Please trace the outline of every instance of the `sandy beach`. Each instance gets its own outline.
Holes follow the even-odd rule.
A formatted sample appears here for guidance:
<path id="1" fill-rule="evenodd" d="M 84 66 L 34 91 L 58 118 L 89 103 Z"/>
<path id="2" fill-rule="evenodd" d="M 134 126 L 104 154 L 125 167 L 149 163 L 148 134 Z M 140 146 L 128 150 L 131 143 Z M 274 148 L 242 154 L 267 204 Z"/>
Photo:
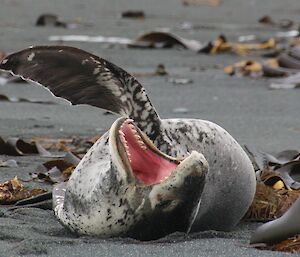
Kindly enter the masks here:
<path id="1" fill-rule="evenodd" d="M 270 79 L 229 76 L 223 72 L 223 66 L 248 58 L 231 54 L 209 55 L 199 54 L 189 50 L 167 49 L 130 49 L 123 46 L 85 42 L 69 42 L 65 44 L 81 48 L 100 56 L 116 64 L 137 76 L 138 80 L 144 85 L 151 100 L 162 118 L 199 118 L 212 121 L 225 128 L 242 145 L 248 145 L 267 152 L 277 152 L 287 149 L 300 149 L 300 121 L 299 117 L 300 103 L 300 90 L 269 90 Z M 242 0 L 224 0 L 220 6 L 183 6 L 179 0 L 149 1 L 128 0 L 120 2 L 116 0 L 108 1 L 85 0 L 64 1 L 4 0 L 0 4 L 0 50 L 8 53 L 26 48 L 32 45 L 54 45 L 48 38 L 55 35 L 78 35 L 135 38 L 142 33 L 159 28 L 168 28 L 172 32 L 180 36 L 205 42 L 215 39 L 218 35 L 223 34 L 230 40 L 236 41 L 239 36 L 254 34 L 261 38 L 267 38 L 275 34 L 277 30 L 259 25 L 257 21 L 262 15 L 269 15 L 275 20 L 288 18 L 299 24 L 300 5 L 297 0 L 274 1 Z M 177 233 L 156 241 L 148 242 L 141 242 L 130 239 L 102 239 L 74 236 L 63 228 L 55 218 L 52 211 L 35 208 L 24 208 L 8 211 L 6 207 L 0 207 L 0 257 L 27 256 L 204 256 L 297 256 L 297 254 L 263 251 L 247 247 L 252 232 L 260 224 L 256 223 L 241 224 L 232 232 L 207 231 L 188 235 Z M 111 125 L 117 116 L 105 114 L 103 110 L 87 106 L 71 106 L 60 100 L 55 98 L 46 90 L 36 85 L 17 83 L 0 84 L 0 93 L 7 96 L 48 101 L 55 101 L 55 104 L 42 104 L 21 102 L 17 103 L 0 101 L 0 136 L 4 138 L 15 136 L 25 139 L 41 136 L 53 138 L 61 137 L 102 135 Z M 0 168 L 0 183 L 7 181 L 16 175 L 23 179 L 28 179 L 30 173 L 49 158 L 34 156 L 16 157 L 0 155 L 0 160 L 15 159 L 20 167 L 13 168 Z M 35 22 L 38 16 L 44 13 L 54 13 L 63 20 L 78 23 L 76 28 L 36 27 Z M 171 78 L 184 78 L 191 79 L 192 83 L 184 85 L 175 85 L 163 76 L 147 76 L 156 70 L 156 66 L 163 63 Z M 129 9 L 143 10 L 147 16 L 144 20 L 121 19 L 121 12 Z M 184 21 L 201 27 L 199 29 L 189 30 L 181 28 Z M 25 186 L 51 188 L 43 183 L 29 182 Z M 251 58 L 260 59 L 257 54 Z"/>

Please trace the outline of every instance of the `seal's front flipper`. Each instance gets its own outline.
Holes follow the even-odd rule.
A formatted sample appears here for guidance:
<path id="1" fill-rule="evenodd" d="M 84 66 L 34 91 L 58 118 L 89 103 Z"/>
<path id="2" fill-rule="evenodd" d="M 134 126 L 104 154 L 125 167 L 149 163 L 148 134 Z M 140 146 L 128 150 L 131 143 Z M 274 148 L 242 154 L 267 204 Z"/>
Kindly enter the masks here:
<path id="1" fill-rule="evenodd" d="M 63 183 L 59 183 L 54 186 L 52 195 L 53 203 L 53 208 L 56 214 L 62 208 L 64 203 L 65 195 L 66 190 L 67 182 L 61 182 Z"/>
<path id="2" fill-rule="evenodd" d="M 158 136 L 160 128 L 160 120 L 144 89 L 136 79 L 125 71 L 117 66 L 103 59 L 82 50 L 73 47 L 63 46 L 36 46 L 12 54 L 3 59 L 0 64 L 0 69 L 13 72 L 11 73 L 21 76 L 25 79 L 35 81 L 49 89 L 55 96 L 65 98 L 73 104 L 86 104 L 105 109 L 121 115 L 132 118 L 139 127 L 153 140 Z"/>

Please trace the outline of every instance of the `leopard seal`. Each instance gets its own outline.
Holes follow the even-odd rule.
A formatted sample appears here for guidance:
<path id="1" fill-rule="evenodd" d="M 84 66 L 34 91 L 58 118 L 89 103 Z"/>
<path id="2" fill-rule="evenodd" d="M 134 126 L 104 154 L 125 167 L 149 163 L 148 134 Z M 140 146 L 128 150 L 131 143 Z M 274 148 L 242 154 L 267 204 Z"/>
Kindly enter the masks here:
<path id="1" fill-rule="evenodd" d="M 109 131 L 99 139 L 83 158 L 66 184 L 59 184 L 53 189 L 54 212 L 64 226 L 79 234 L 101 236 L 99 237 L 128 236 L 142 240 L 155 239 L 176 231 L 189 232 L 198 210 L 208 168 L 208 164 L 203 155 L 194 151 L 185 158 L 174 158 L 159 151 L 146 136 L 137 127 L 132 120 L 121 117 L 114 122 Z"/>
<path id="2" fill-rule="evenodd" d="M 221 230 L 226 231 L 230 230 L 238 223 L 245 213 L 253 200 L 256 186 L 255 173 L 251 162 L 244 150 L 226 130 L 212 122 L 198 119 L 161 119 L 148 97 L 144 88 L 135 78 L 119 67 L 97 56 L 77 48 L 66 46 L 35 46 L 12 54 L 4 58 L 0 65 L 0 69 L 8 71 L 15 75 L 21 76 L 25 79 L 34 81 L 49 89 L 55 96 L 64 98 L 72 104 L 86 104 L 104 109 L 132 119 L 141 132 L 165 155 L 177 158 L 183 158 L 193 151 L 203 154 L 209 165 L 199 207 L 190 231 L 211 230 Z M 82 195 L 81 200 L 85 200 L 86 196 Z M 87 167 L 82 167 L 84 172 Z M 87 180 L 84 184 L 88 184 Z"/>

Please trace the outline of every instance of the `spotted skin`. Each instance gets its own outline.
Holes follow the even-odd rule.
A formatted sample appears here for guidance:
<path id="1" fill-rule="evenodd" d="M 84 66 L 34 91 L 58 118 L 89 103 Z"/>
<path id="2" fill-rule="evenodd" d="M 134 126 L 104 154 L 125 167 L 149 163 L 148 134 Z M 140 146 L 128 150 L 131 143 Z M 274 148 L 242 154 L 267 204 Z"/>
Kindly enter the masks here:
<path id="1" fill-rule="evenodd" d="M 0 69 L 6 70 L 23 77 L 37 82 L 48 88 L 54 95 L 65 98 L 73 104 L 87 104 L 108 110 L 133 119 L 135 123 L 154 143 L 159 149 L 169 155 L 176 156 L 186 156 L 193 151 L 201 152 L 208 161 L 209 168 L 204 185 L 197 183 L 189 186 L 193 191 L 201 193 L 201 205 L 195 198 L 191 201 L 195 206 L 184 209 L 182 205 L 175 205 L 181 207 L 171 214 L 177 217 L 184 214 L 178 210 L 186 210 L 187 215 L 186 220 L 193 220 L 192 228 L 185 226 L 174 229 L 186 231 L 190 229 L 195 231 L 208 229 L 229 230 L 233 228 L 247 210 L 253 199 L 255 190 L 255 176 L 251 162 L 239 144 L 234 140 L 230 134 L 216 124 L 207 121 L 192 119 L 169 119 L 161 120 L 140 83 L 132 76 L 122 69 L 107 61 L 77 48 L 62 46 L 38 46 L 12 54 L 2 60 Z M 148 238 L 151 231 L 143 235 L 139 233 L 145 224 L 153 224 L 154 217 L 164 217 L 163 213 L 156 210 L 148 211 L 152 202 L 165 197 L 149 198 L 152 190 L 144 188 L 141 192 L 137 190 L 137 185 L 129 187 L 131 182 L 124 178 L 124 172 L 116 160 L 114 153 L 109 148 L 109 142 L 110 136 L 106 135 L 94 145 L 78 166 L 67 187 L 66 192 L 59 190 L 57 195 L 61 197 L 56 209 L 56 214 L 62 222 L 74 231 L 84 234 L 118 235 L 123 233 Z M 178 183 L 182 198 L 188 202 L 185 183 Z M 157 206 L 170 207 L 167 201 L 162 201 Z M 163 221 L 172 220 L 173 224 L 178 222 L 169 215 Z M 204 172 L 205 168 L 199 164 L 199 174 Z M 160 232 L 160 236 L 173 230 L 167 229 Z M 99 225 L 96 233 L 94 224 L 102 224 L 103 220 L 106 225 Z M 163 196 L 169 195 L 161 187 L 163 194 L 156 194 Z M 136 217 L 133 210 L 143 216 Z M 196 217 L 191 214 L 197 209 Z M 101 205 L 95 202 L 101 198 Z M 186 177 L 179 173 L 178 177 Z M 84 222 L 80 225 L 75 221 Z M 112 185 L 118 185 L 115 190 Z M 49 76 L 50 72 L 56 76 Z M 148 223 L 142 222 L 150 219 Z M 110 217 L 112 212 L 115 217 Z M 170 222 L 166 227 L 171 227 Z M 140 200 L 141 194 L 144 200 Z"/>
<path id="2" fill-rule="evenodd" d="M 132 202 L 125 196 L 129 190 L 129 185 L 122 177 L 111 161 L 109 150 L 108 133 L 105 133 L 94 145 L 83 158 L 72 175 L 69 181 L 66 189 L 64 201 L 55 206 L 54 210 L 56 215 L 65 227 L 79 234 L 100 235 L 103 237 L 120 236 L 129 229 L 124 227 L 126 224 L 129 228 L 138 218 L 138 212 L 136 215 L 135 211 L 142 202 L 142 199 L 136 199 Z M 131 191 L 135 188 L 130 188 Z"/>

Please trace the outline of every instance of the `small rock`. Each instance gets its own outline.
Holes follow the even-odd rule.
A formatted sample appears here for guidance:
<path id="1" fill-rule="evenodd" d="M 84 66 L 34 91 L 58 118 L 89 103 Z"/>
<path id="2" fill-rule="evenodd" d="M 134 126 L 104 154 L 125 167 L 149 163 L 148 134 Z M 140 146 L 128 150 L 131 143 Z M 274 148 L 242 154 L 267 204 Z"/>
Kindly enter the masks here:
<path id="1" fill-rule="evenodd" d="M 124 18 L 139 19 L 143 19 L 145 18 L 145 14 L 144 11 L 140 10 L 129 10 L 122 12 L 122 13 L 121 17 Z"/>
<path id="2" fill-rule="evenodd" d="M 67 24 L 59 19 L 57 15 L 53 14 L 43 14 L 39 16 L 36 22 L 36 26 L 45 26 L 58 27 L 62 27 L 66 28 L 67 26 Z"/>
<path id="3" fill-rule="evenodd" d="M 164 65 L 162 64 L 158 64 L 158 65 L 155 71 L 155 75 L 163 76 L 168 75 L 168 72 L 166 70 Z"/>

